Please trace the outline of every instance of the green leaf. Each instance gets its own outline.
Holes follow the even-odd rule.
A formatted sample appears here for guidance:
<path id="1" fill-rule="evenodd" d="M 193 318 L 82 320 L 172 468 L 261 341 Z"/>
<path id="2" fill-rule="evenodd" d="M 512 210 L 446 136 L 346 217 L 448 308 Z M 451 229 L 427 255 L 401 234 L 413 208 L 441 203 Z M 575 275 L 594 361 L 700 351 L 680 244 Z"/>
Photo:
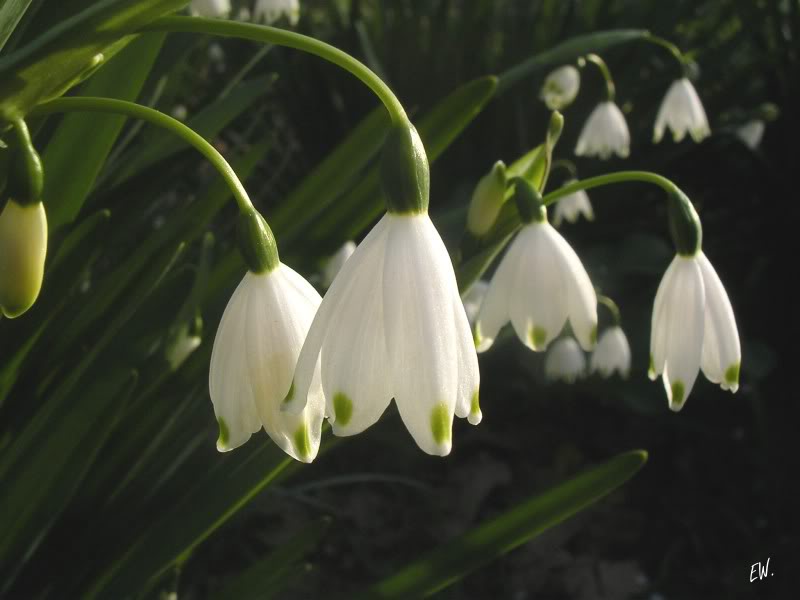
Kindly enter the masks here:
<path id="1" fill-rule="evenodd" d="M 264 96 L 268 88 L 275 80 L 275 75 L 267 75 L 250 80 L 237 86 L 231 93 L 207 106 L 187 121 L 186 125 L 208 140 L 213 139 L 219 132 L 250 107 L 259 98 Z M 132 150 L 120 159 L 120 164 L 125 165 L 112 180 L 108 187 L 114 187 L 141 173 L 149 167 L 159 163 L 183 150 L 191 148 L 186 142 L 167 131 L 158 130 L 141 145 Z"/>
<path id="2" fill-rule="evenodd" d="M 601 52 L 613 46 L 644 38 L 650 34 L 647 30 L 631 29 L 622 29 L 597 32 L 574 37 L 556 46 L 534 56 L 507 70 L 499 76 L 497 95 L 503 94 L 520 81 L 542 68 L 570 61 L 581 55 L 591 52 Z"/>
<path id="3" fill-rule="evenodd" d="M 212 600 L 227 600 L 233 598 L 240 600 L 266 600 L 277 597 L 292 579 L 301 576 L 303 572 L 297 563 L 318 544 L 330 525 L 330 519 L 325 518 L 301 530 L 288 541 L 269 554 L 259 560 L 242 572 L 223 580 L 221 588 L 211 595 Z"/>
<path id="4" fill-rule="evenodd" d="M 32 0 L 5 0 L 0 7 L 0 51 L 4 47 L 9 38 L 31 3 Z"/>
<path id="5" fill-rule="evenodd" d="M 468 573 L 503 555 L 596 502 L 630 479 L 647 461 L 647 453 L 641 449 L 619 455 L 606 463 L 530 499 L 498 517 L 441 546 L 422 558 L 410 564 L 394 575 L 376 584 L 360 597 L 385 599 L 427 597 L 458 580 Z"/>
<path id="6" fill-rule="evenodd" d="M 0 515 L 14 515 L 13 519 L 0 519 L 0 561 L 3 586 L 0 593 L 5 592 L 14 580 L 14 576 L 36 549 L 75 493 L 106 440 L 115 428 L 135 384 L 136 374 L 124 368 L 112 371 L 99 381 L 87 382 L 86 388 L 69 403 L 61 403 L 54 412 L 52 422 L 55 426 L 49 429 L 25 455 L 25 459 L 8 477 L 14 484 L 4 488 L 0 500 Z"/>
<path id="7" fill-rule="evenodd" d="M 133 39 L 132 34 L 154 19 L 168 14 L 186 5 L 189 0 L 99 0 L 82 11 L 62 21 L 32 42 L 0 60 L 0 117 L 8 118 L 20 114 L 25 114 L 36 104 L 59 96 L 90 75 L 101 65 Z"/>
<path id="8" fill-rule="evenodd" d="M 124 116 L 87 113 L 72 113 L 64 116 L 49 142 L 42 157 L 46 180 L 43 199 L 47 210 L 49 230 L 53 231 L 75 219 L 91 190 L 126 120 Z M 110 97 L 126 100 L 136 100 L 161 48 L 165 35 L 144 34 L 106 63 L 81 89 L 81 95 L 90 96 Z M 79 139 L 80 152 L 76 154 L 76 143 Z"/>

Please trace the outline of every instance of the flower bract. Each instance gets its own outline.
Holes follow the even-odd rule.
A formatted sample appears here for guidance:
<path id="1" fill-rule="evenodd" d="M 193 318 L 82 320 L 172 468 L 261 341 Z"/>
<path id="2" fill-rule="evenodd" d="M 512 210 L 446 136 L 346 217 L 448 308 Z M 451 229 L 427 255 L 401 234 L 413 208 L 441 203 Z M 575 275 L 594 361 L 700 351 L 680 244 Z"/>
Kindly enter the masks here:
<path id="1" fill-rule="evenodd" d="M 522 228 L 498 266 L 481 307 L 475 327 L 475 338 L 479 352 L 487 350 L 493 343 L 501 327 L 510 320 L 521 342 L 535 351 L 545 350 L 550 341 L 559 335 L 568 318 L 581 347 L 589 351 L 595 343 L 597 319 L 597 300 L 593 286 L 578 256 L 562 236 L 546 221 L 532 222 Z"/>
<path id="2" fill-rule="evenodd" d="M 390 213 L 379 221 L 344 265 L 326 294 L 312 325 L 298 362 L 295 378 L 296 395 L 286 408 L 291 411 L 302 409 L 315 368 L 319 364 L 328 416 L 335 434 L 344 436 L 357 434 L 376 422 L 394 397 L 403 421 L 420 448 L 429 454 L 446 456 L 451 450 L 453 416 L 466 417 L 474 424 L 480 422 L 478 362 L 467 318 L 459 296 L 453 268 L 446 249 L 427 213 Z"/>
<path id="3" fill-rule="evenodd" d="M 311 463 L 318 451 L 325 408 L 317 368 L 309 385 L 308 401 L 301 412 L 294 414 L 281 411 L 281 403 L 293 396 L 292 379 L 299 354 L 307 333 L 321 300 L 320 296 L 306 280 L 286 265 L 280 263 L 277 268 L 259 274 L 248 272 L 237 287 L 226 307 L 216 335 L 212 352 L 209 381 L 209 389 L 220 429 L 217 447 L 221 452 L 231 450 L 245 443 L 262 426 L 276 444 L 297 460 Z"/>
<path id="4" fill-rule="evenodd" d="M 585 123 L 579 136 L 575 150 L 575 154 L 579 156 L 596 156 L 602 159 L 609 159 L 613 153 L 623 159 L 629 156 L 630 136 L 626 119 L 616 104 L 612 101 L 604 101 L 597 105 Z"/>
<path id="5" fill-rule="evenodd" d="M 693 85 L 689 79 L 684 77 L 673 82 L 663 100 L 658 112 L 655 123 L 653 141 L 657 143 L 662 139 L 666 127 L 672 130 L 674 142 L 680 142 L 688 132 L 695 142 L 699 142 L 710 135 L 710 130 L 705 110 Z"/>
<path id="6" fill-rule="evenodd" d="M 663 277 L 656 295 L 653 312 L 651 334 L 651 364 L 648 375 L 653 379 L 662 374 L 670 408 L 676 412 L 682 408 L 694 384 L 700 368 L 711 382 L 720 384 L 722 388 L 735 392 L 738 388 L 741 353 L 738 331 L 729 298 L 716 272 L 701 250 L 692 256 L 676 255 Z"/>

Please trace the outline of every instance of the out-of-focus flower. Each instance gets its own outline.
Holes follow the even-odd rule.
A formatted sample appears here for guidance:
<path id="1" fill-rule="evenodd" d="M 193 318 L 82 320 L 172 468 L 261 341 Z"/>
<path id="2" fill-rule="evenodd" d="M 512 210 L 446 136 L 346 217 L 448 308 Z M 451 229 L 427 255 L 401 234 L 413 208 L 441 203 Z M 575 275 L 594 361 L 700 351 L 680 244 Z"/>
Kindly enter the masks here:
<path id="1" fill-rule="evenodd" d="M 468 210 L 467 221 L 467 228 L 469 232 L 476 236 L 484 235 L 494 224 L 505 200 L 506 184 L 506 165 L 501 161 L 497 161 L 490 172 L 480 179 L 473 193 Z"/>
<path id="2" fill-rule="evenodd" d="M 583 351 L 574 338 L 570 337 L 563 337 L 554 342 L 547 352 L 545 360 L 545 375 L 550 380 L 561 380 L 567 383 L 574 383 L 577 379 L 585 376 L 586 368 L 586 360 Z"/>
<path id="3" fill-rule="evenodd" d="M 693 255 L 676 255 L 663 277 L 656 295 L 652 317 L 650 378 L 655 379 L 661 374 L 670 407 L 674 412 L 681 409 L 691 391 L 700 368 L 710 381 L 720 384 L 722 388 L 735 392 L 738 388 L 741 353 L 738 331 L 729 298 L 716 272 L 702 251 L 698 251 Z"/>
<path id="4" fill-rule="evenodd" d="M 736 130 L 736 134 L 742 141 L 746 145 L 753 150 L 759 146 L 763 137 L 765 130 L 765 124 L 763 120 L 755 119 L 744 124 Z"/>
<path id="5" fill-rule="evenodd" d="M 352 241 L 348 239 L 340 248 L 328 261 L 323 269 L 322 283 L 325 288 L 329 288 L 336 276 L 346 262 L 354 252 L 356 248 L 356 244 Z"/>
<path id="6" fill-rule="evenodd" d="M 467 292 L 463 297 L 463 303 L 470 325 L 473 326 L 479 312 L 481 305 L 489 287 L 489 282 L 483 280 L 479 280 L 474 282 Z"/>
<path id="7" fill-rule="evenodd" d="M 630 137 L 626 119 L 616 104 L 610 100 L 599 103 L 588 118 L 581 131 L 574 153 L 579 156 L 596 156 L 604 160 L 610 158 L 612 154 L 616 154 L 621 158 L 629 157 Z"/>
<path id="8" fill-rule="evenodd" d="M 225 17 L 230 13 L 231 8 L 230 0 L 193 0 L 190 4 L 190 13 L 196 16 L 214 18 L 220 18 Z"/>
<path id="9" fill-rule="evenodd" d="M 562 110 L 570 105 L 577 96 L 580 88 L 580 74 L 577 68 L 571 65 L 564 65 L 551 72 L 546 78 L 540 92 L 540 97 L 550 110 Z"/>
<path id="10" fill-rule="evenodd" d="M 597 345 L 590 358 L 590 369 L 592 373 L 598 372 L 603 377 L 608 378 L 616 371 L 624 378 L 628 377 L 631 364 L 631 352 L 627 338 L 621 327 L 615 325 L 608 328 L 600 335 Z"/>
<path id="11" fill-rule="evenodd" d="M 252 16 L 253 21 L 269 24 L 276 22 L 285 15 L 292 26 L 296 26 L 299 20 L 300 14 L 300 5 L 299 0 L 256 0 L 253 11 Z"/>
<path id="12" fill-rule="evenodd" d="M 653 142 L 657 143 L 662 139 L 665 129 L 670 128 L 675 142 L 681 141 L 688 132 L 694 141 L 698 143 L 711 134 L 706 114 L 697 92 L 689 79 L 684 77 L 673 82 L 663 100 L 658 112 L 654 128 Z"/>
<path id="13" fill-rule="evenodd" d="M 558 200 L 555 205 L 553 223 L 555 227 L 559 227 L 564 219 L 570 223 L 575 223 L 582 214 L 585 218 L 590 221 L 594 220 L 594 215 L 591 203 L 585 190 L 580 190 L 563 197 Z M 563 185 L 568 185 L 575 182 L 575 180 L 570 180 Z"/>

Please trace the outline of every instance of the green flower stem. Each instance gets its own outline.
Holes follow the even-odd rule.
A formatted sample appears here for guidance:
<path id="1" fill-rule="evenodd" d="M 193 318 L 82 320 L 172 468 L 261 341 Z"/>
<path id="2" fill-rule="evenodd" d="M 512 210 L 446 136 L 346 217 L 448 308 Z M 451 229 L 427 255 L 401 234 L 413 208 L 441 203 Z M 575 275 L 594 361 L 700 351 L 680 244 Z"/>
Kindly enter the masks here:
<path id="1" fill-rule="evenodd" d="M 173 16 L 158 19 L 148 24 L 143 30 L 148 31 L 187 32 L 239 38 L 264 43 L 290 47 L 316 55 L 348 71 L 370 88 L 379 98 L 390 114 L 393 123 L 397 125 L 410 123 L 403 106 L 388 86 L 372 71 L 365 65 L 350 55 L 322 41 L 290 31 L 258 24 L 245 23 L 222 19 Z"/>
<path id="2" fill-rule="evenodd" d="M 619 172 L 583 179 L 557 189 L 545 195 L 543 199 L 544 206 L 548 206 L 562 197 L 569 195 L 577 191 L 584 190 L 616 183 L 637 181 L 655 184 L 662 188 L 670 195 L 682 194 L 677 186 L 668 179 L 655 173 L 644 171 L 621 171 Z"/>
<path id="3" fill-rule="evenodd" d="M 602 58 L 596 54 L 590 53 L 583 57 L 586 61 L 591 63 L 598 67 L 606 83 L 606 91 L 607 101 L 612 102 L 615 100 L 615 85 L 608 66 Z"/>
<path id="4" fill-rule="evenodd" d="M 620 326 L 621 322 L 621 314 L 618 305 L 609 297 L 599 293 L 598 292 L 597 297 L 598 304 L 605 306 L 608 309 L 612 316 L 613 321 L 615 326 Z"/>
<path id="5" fill-rule="evenodd" d="M 204 155 L 217 169 L 230 188 L 242 214 L 253 213 L 255 209 L 244 187 L 231 166 L 219 152 L 205 139 L 183 123 L 157 110 L 131 102 L 114 99 L 91 97 L 60 98 L 38 105 L 31 111 L 30 115 L 45 115 L 53 113 L 82 111 L 120 114 L 143 120 L 164 128 L 177 135 Z"/>
<path id="6" fill-rule="evenodd" d="M 672 56 L 676 59 L 683 69 L 688 62 L 688 60 L 676 45 L 665 39 L 651 34 L 649 34 L 642 38 L 643 40 L 662 47 L 669 51 Z"/>

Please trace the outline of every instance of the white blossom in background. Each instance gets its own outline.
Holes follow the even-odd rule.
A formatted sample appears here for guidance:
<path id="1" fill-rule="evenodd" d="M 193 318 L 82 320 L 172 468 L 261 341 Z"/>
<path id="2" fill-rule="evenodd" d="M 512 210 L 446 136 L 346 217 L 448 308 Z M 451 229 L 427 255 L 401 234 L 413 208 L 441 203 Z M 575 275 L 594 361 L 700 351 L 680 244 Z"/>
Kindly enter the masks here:
<path id="1" fill-rule="evenodd" d="M 356 249 L 356 244 L 352 241 L 348 239 L 335 254 L 331 256 L 323 269 L 322 278 L 322 285 L 326 288 L 330 287 L 336 276 L 346 262 Z"/>
<path id="2" fill-rule="evenodd" d="M 473 326 L 478 315 L 481 305 L 489 287 L 489 282 L 483 280 L 479 280 L 474 282 L 467 292 L 463 297 L 463 305 L 471 327 Z"/>
<path id="3" fill-rule="evenodd" d="M 571 65 L 564 65 L 549 73 L 544 82 L 540 92 L 540 97 L 550 110 L 562 110 L 571 104 L 577 96 L 580 88 L 580 74 L 577 68 Z"/>
<path id="4" fill-rule="evenodd" d="M 502 326 L 510 320 L 519 340 L 533 351 L 542 351 L 560 332 L 568 319 L 581 346 L 588 351 L 595 345 L 597 320 L 597 300 L 594 288 L 578 256 L 562 236 L 546 221 L 532 222 L 522 228 L 501 261 L 490 283 L 475 325 L 475 338 L 478 351 L 482 352 L 490 348 Z"/>
<path id="5" fill-rule="evenodd" d="M 594 212 L 590 201 L 588 195 L 585 190 L 579 190 L 557 200 L 554 209 L 553 225 L 558 228 L 564 220 L 570 223 L 575 223 L 581 215 L 586 219 L 590 221 L 594 221 Z M 565 181 L 565 186 L 576 182 L 576 180 Z"/>
<path id="6" fill-rule="evenodd" d="M 691 391 L 700 368 L 711 382 L 720 384 L 724 390 L 737 391 L 741 358 L 740 340 L 732 308 L 727 294 L 716 272 L 702 251 L 698 251 L 694 256 L 676 255 L 663 277 L 656 295 L 652 317 L 649 377 L 654 380 L 661 374 L 671 410 L 680 411 Z"/>
<path id="7" fill-rule="evenodd" d="M 192 15 L 212 18 L 220 18 L 225 17 L 230 13 L 231 9 L 230 0 L 192 0 L 190 4 L 190 12 Z"/>
<path id="8" fill-rule="evenodd" d="M 599 337 L 597 345 L 590 358 L 590 372 L 598 373 L 603 377 L 608 378 L 616 371 L 622 378 L 627 378 L 630 372 L 631 362 L 631 352 L 628 340 L 621 327 L 615 325 L 604 330 Z"/>
<path id="9" fill-rule="evenodd" d="M 573 337 L 563 337 L 554 342 L 547 352 L 545 359 L 545 376 L 552 381 L 560 380 L 569 383 L 573 383 L 578 379 L 584 377 L 586 372 L 586 360 L 583 350 Z"/>
<path id="10" fill-rule="evenodd" d="M 698 143 L 710 135 L 710 129 L 705 111 L 698 95 L 693 85 L 687 77 L 674 81 L 663 100 L 658 112 L 654 128 L 653 142 L 658 143 L 662 138 L 666 127 L 671 129 L 674 142 L 680 142 L 688 132 L 693 140 Z"/>
<path id="11" fill-rule="evenodd" d="M 282 403 L 293 396 L 292 379 L 300 351 L 321 299 L 315 289 L 301 276 L 282 263 L 274 270 L 258 274 L 248 271 L 228 302 L 215 337 L 210 366 L 209 391 L 220 428 L 220 435 L 217 445 L 219 451 L 231 450 L 243 444 L 262 427 L 279 447 L 298 461 L 311 462 L 318 452 L 325 409 L 318 369 L 313 370 L 308 386 L 308 401 L 299 415 L 281 411 Z"/>
<path id="12" fill-rule="evenodd" d="M 440 236 L 426 212 L 409 214 L 388 212 L 375 226 L 344 265 L 327 292 L 311 327 L 299 358 L 294 380 L 296 393 L 285 409 L 291 411 L 302 410 L 315 368 L 320 368 L 328 418 L 336 435 L 347 436 L 359 433 L 376 422 L 394 397 L 403 421 L 420 448 L 431 455 L 448 455 L 452 445 L 452 422 L 454 414 L 475 424 L 480 422 L 478 361 L 466 314 L 460 298 L 451 260 Z"/>
<path id="13" fill-rule="evenodd" d="M 765 129 L 765 125 L 764 120 L 754 119 L 741 126 L 736 130 L 736 134 L 742 141 L 746 145 L 751 149 L 754 150 L 760 145 Z"/>
<path id="14" fill-rule="evenodd" d="M 180 121 L 185 121 L 188 115 L 188 111 L 187 107 L 183 104 L 177 104 L 172 108 L 171 115 L 172 117 Z"/>
<path id="15" fill-rule="evenodd" d="M 628 126 L 624 116 L 618 106 L 612 101 L 605 101 L 598 104 L 584 124 L 576 145 L 575 154 L 579 156 L 596 156 L 604 160 L 615 154 L 621 158 L 628 158 L 630 149 L 630 136 Z"/>
<path id="16" fill-rule="evenodd" d="M 286 16 L 291 26 L 296 26 L 299 20 L 300 14 L 300 7 L 299 0 L 256 0 L 252 14 L 252 20 L 255 22 L 262 22 L 268 24 L 278 21 L 282 16 Z"/>

